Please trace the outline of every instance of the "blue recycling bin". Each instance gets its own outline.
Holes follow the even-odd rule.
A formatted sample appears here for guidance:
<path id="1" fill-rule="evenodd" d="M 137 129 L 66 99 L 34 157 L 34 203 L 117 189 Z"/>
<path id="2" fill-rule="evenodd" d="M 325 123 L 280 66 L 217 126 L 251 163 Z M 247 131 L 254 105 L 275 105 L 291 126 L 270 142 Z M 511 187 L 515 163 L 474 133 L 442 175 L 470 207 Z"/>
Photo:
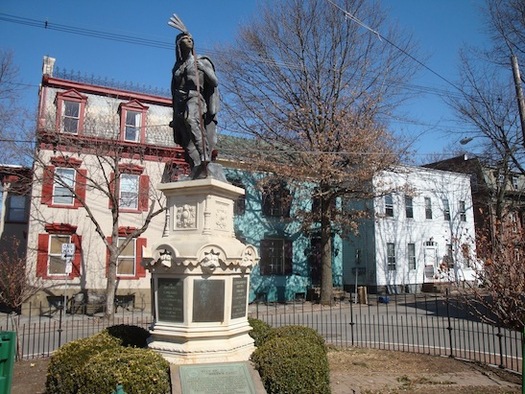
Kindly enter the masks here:
<path id="1" fill-rule="evenodd" d="M 11 390 L 16 347 L 16 333 L 13 331 L 1 331 L 0 334 L 0 394 L 10 394 Z"/>

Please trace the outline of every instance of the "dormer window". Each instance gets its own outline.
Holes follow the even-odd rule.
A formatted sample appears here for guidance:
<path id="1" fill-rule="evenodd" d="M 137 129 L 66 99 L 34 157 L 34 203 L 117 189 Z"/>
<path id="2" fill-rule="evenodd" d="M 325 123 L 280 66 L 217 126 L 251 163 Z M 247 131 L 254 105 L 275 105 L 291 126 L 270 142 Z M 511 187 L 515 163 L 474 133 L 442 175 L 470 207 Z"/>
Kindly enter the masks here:
<path id="1" fill-rule="evenodd" d="M 146 116 L 148 107 L 135 100 L 129 101 L 131 102 L 121 104 L 119 110 L 121 123 L 120 130 L 121 140 L 129 142 L 144 143 L 145 141 L 145 132 Z"/>
<path id="2" fill-rule="evenodd" d="M 56 102 L 57 108 L 57 113 L 56 126 L 58 131 L 69 134 L 77 134 L 81 133 L 83 129 L 84 115 L 87 101 L 87 97 L 79 93 L 75 90 L 71 90 L 57 94 Z"/>

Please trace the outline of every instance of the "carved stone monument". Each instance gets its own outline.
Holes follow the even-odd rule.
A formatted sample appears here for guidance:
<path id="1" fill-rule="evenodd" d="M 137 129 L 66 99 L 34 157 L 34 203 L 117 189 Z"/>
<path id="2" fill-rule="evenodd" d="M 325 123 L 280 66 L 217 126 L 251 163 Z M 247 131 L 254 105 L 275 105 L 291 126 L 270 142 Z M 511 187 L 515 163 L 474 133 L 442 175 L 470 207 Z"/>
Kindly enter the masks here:
<path id="1" fill-rule="evenodd" d="M 227 183 L 210 178 L 160 184 L 158 188 L 166 195 L 168 208 L 166 226 L 163 236 L 152 247 L 152 255 L 145 264 L 152 276 L 154 323 L 152 327 L 149 347 L 159 351 L 168 361 L 178 364 L 213 363 L 231 361 L 247 361 L 254 349 L 253 340 L 248 333 L 251 328 L 247 319 L 247 311 L 250 273 L 259 260 L 258 253 L 253 246 L 244 244 L 235 238 L 233 223 L 233 206 L 235 199 L 244 194 L 244 190 Z"/>

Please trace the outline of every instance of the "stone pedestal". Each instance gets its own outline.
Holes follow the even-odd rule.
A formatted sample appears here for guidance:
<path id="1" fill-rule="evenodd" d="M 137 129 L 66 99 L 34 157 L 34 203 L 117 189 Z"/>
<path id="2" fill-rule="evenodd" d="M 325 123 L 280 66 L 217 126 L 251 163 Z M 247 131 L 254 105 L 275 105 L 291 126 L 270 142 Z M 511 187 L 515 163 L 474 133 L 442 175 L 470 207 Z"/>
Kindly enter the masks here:
<path id="1" fill-rule="evenodd" d="M 158 188 L 166 195 L 168 208 L 166 226 L 163 236 L 152 247 L 152 257 L 144 261 L 152 276 L 154 322 L 151 332 L 150 348 L 157 350 L 170 362 L 178 364 L 210 363 L 232 361 L 247 361 L 254 349 L 253 340 L 249 335 L 250 328 L 247 317 L 250 272 L 258 261 L 258 253 L 253 246 L 244 244 L 235 238 L 233 223 L 233 205 L 236 198 L 244 194 L 244 190 L 221 181 L 208 178 L 204 179 L 161 184 Z"/>

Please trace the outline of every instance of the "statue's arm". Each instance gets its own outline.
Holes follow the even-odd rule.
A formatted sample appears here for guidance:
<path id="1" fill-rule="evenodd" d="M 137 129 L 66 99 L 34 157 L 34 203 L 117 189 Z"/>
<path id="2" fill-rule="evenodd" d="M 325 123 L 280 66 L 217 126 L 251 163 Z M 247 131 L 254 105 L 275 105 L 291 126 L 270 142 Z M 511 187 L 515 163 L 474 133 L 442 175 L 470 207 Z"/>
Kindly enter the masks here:
<path id="1" fill-rule="evenodd" d="M 204 74 L 206 82 L 207 82 L 212 86 L 218 86 L 218 79 L 215 72 L 213 65 L 209 59 L 205 58 L 200 58 L 198 62 L 198 67 Z"/>

